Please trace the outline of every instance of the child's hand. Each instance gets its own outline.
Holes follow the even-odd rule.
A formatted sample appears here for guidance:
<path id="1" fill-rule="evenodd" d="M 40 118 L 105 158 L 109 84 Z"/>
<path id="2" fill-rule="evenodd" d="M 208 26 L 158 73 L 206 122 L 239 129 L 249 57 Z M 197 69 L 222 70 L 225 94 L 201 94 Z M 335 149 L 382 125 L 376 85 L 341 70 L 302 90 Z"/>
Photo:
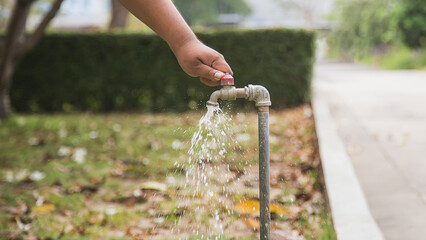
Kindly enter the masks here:
<path id="1" fill-rule="evenodd" d="M 231 69 L 221 54 L 205 45 L 197 40 L 187 42 L 174 51 L 180 65 L 185 72 L 189 75 L 195 77 L 200 77 L 201 82 L 208 86 L 217 86 L 220 84 L 220 80 L 226 73 L 233 74 Z"/>

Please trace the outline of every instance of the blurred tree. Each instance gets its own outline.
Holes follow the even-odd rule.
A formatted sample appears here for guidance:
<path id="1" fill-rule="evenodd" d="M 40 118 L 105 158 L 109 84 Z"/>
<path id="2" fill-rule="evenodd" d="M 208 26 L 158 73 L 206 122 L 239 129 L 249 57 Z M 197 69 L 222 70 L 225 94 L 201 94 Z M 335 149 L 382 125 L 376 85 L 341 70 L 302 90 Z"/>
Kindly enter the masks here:
<path id="1" fill-rule="evenodd" d="M 338 50 L 345 55 L 357 58 L 363 55 L 372 48 L 381 48 L 390 44 L 398 40 L 398 35 L 397 26 L 398 22 L 397 13 L 398 0 L 336 0 L 335 11 L 333 17 L 337 24 L 336 25 L 329 37 L 329 45 Z"/>
<path id="2" fill-rule="evenodd" d="M 7 20 L 13 5 L 13 0 L 0 0 L 0 32 L 3 32 L 6 26 Z"/>
<path id="3" fill-rule="evenodd" d="M 213 23 L 217 21 L 220 14 L 235 13 L 243 15 L 247 15 L 251 12 L 250 8 L 244 0 L 174 0 L 175 5 L 179 10 L 189 25 L 205 25 Z"/>
<path id="4" fill-rule="evenodd" d="M 120 0 L 111 0 L 111 17 L 109 25 L 109 31 L 118 29 L 123 28 L 126 26 L 128 18 L 129 13 L 127 9 L 118 1 Z"/>
<path id="5" fill-rule="evenodd" d="M 321 3 L 320 1 L 304 0 L 276 0 L 277 3 L 285 10 L 293 9 L 301 13 L 306 24 L 309 29 L 313 29 L 315 22 L 315 15 L 317 11 L 318 7 Z"/>
<path id="6" fill-rule="evenodd" d="M 401 5 L 399 16 L 399 22 L 398 26 L 401 31 L 403 41 L 410 47 L 416 48 L 422 45 L 426 45 L 426 0 L 402 0 Z"/>
<path id="7" fill-rule="evenodd" d="M 6 119 L 11 115 L 11 111 L 9 95 L 9 91 L 15 69 L 17 65 L 24 56 L 35 47 L 40 40 L 46 28 L 50 22 L 55 16 L 59 9 L 63 1 L 64 0 L 54 0 L 51 6 L 33 32 L 28 35 L 25 34 L 28 15 L 29 15 L 31 7 L 37 0 L 16 0 L 13 7 L 3 40 L 0 47 L 0 119 Z"/>

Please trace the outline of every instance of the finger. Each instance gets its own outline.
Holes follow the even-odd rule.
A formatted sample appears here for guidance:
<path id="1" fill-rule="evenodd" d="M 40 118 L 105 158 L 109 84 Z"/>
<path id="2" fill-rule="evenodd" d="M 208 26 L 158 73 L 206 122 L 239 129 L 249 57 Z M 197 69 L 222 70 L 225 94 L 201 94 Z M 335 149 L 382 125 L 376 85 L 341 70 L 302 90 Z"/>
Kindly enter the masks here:
<path id="1" fill-rule="evenodd" d="M 200 77 L 200 81 L 206 85 L 211 87 L 216 86 L 217 86 L 221 83 L 218 81 L 214 81 L 210 79 L 206 78 L 204 78 Z"/>
<path id="2" fill-rule="evenodd" d="M 220 71 L 209 66 L 204 64 L 201 64 L 199 67 L 199 75 L 200 77 L 205 79 L 209 79 L 212 81 L 220 81 L 220 80 L 225 74 L 224 72 Z"/>
<path id="3" fill-rule="evenodd" d="M 234 75 L 233 74 L 232 70 L 227 62 L 222 58 L 219 59 L 213 62 L 211 66 L 215 69 L 219 70 L 223 72 L 228 73 L 232 75 Z"/>

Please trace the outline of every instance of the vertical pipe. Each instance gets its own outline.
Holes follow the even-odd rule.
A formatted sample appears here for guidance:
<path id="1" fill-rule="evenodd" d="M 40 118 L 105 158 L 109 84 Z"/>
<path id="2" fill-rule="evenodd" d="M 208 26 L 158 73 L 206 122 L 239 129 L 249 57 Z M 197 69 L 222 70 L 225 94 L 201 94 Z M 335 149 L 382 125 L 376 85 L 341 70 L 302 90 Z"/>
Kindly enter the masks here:
<path id="1" fill-rule="evenodd" d="M 261 222 L 260 231 L 260 240 L 270 240 L 270 187 L 269 168 L 270 164 L 269 157 L 269 107 L 259 107 L 258 118 L 259 144 L 259 182 L 260 204 L 260 218 Z"/>

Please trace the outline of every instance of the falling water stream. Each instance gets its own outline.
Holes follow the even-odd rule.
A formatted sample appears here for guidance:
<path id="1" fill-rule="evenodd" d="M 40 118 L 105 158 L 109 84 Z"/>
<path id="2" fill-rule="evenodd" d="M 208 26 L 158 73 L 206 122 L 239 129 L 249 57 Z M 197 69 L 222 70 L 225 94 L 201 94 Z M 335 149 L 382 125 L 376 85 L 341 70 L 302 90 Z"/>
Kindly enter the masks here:
<path id="1" fill-rule="evenodd" d="M 198 126 L 198 130 L 193 134 L 188 152 L 189 158 L 184 162 L 176 162 L 175 165 L 186 170 L 186 174 L 185 183 L 182 189 L 184 193 L 178 200 L 178 208 L 180 208 L 186 217 L 184 220 L 181 216 L 173 230 L 179 237 L 181 232 L 190 232 L 198 239 L 222 239 L 224 234 L 224 229 L 229 222 L 230 217 L 233 213 L 233 202 L 230 197 L 231 193 L 238 193 L 238 189 L 233 188 L 231 182 L 240 181 L 230 169 L 230 164 L 232 161 L 232 152 L 239 147 L 238 143 L 233 137 L 233 132 L 231 128 L 232 119 L 229 115 L 224 113 L 218 106 L 207 106 L 207 112 L 200 120 Z"/>

